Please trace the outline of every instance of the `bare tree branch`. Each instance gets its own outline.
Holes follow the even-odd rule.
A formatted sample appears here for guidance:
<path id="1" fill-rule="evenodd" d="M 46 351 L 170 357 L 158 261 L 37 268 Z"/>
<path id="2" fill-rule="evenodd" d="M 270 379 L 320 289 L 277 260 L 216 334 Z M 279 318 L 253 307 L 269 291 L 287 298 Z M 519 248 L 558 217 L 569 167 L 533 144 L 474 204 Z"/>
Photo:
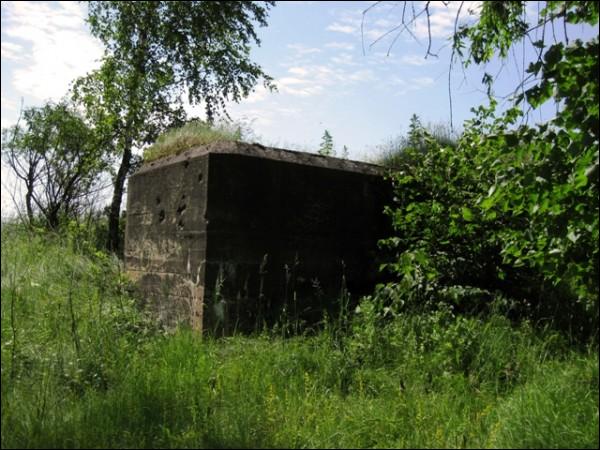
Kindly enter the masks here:
<path id="1" fill-rule="evenodd" d="M 453 67 L 456 50 L 455 45 L 452 45 L 452 50 L 449 67 L 448 74 L 448 93 L 450 113 L 450 128 L 452 132 L 454 130 L 453 121 L 453 107 L 451 85 L 451 75 Z M 461 12 L 464 5 L 464 1 L 461 1 L 454 21 L 454 35 L 456 36 L 458 29 L 458 24 Z"/>

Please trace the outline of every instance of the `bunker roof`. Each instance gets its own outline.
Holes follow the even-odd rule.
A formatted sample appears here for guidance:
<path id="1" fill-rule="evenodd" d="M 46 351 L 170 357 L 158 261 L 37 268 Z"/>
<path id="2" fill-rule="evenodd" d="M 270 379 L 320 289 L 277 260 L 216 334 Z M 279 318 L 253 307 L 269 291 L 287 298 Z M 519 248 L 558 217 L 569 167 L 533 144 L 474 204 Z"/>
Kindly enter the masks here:
<path id="1" fill-rule="evenodd" d="M 159 169 L 163 167 L 182 162 L 186 160 L 211 154 L 220 154 L 241 155 L 296 164 L 374 175 L 384 175 L 385 171 L 383 167 L 373 164 L 304 152 L 288 150 L 270 147 L 266 147 L 256 143 L 251 144 L 239 142 L 226 141 L 213 143 L 191 148 L 181 153 L 146 163 L 135 173 L 139 174 Z"/>

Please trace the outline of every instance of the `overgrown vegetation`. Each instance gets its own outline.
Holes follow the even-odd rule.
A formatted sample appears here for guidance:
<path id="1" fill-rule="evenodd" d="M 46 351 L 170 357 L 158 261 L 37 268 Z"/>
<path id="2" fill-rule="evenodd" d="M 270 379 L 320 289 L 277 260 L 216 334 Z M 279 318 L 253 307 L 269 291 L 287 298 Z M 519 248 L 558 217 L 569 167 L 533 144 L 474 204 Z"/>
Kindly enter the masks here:
<path id="1" fill-rule="evenodd" d="M 18 227 L 4 225 L 2 232 L 2 447 L 38 448 L 109 447 L 116 448 L 261 447 L 537 447 L 598 448 L 598 347 L 572 348 L 562 334 L 549 328 L 535 329 L 527 321 L 516 326 L 497 313 L 480 318 L 457 316 L 449 308 L 418 314 L 393 314 L 371 300 L 364 301 L 356 315 L 322 323 L 319 334 L 284 339 L 268 331 L 256 336 L 202 340 L 185 328 L 168 336 L 139 311 L 129 294 L 117 260 L 93 249 L 84 232 L 64 236 L 29 233 Z M 351 318 L 350 329 L 340 326 Z"/>
<path id="2" fill-rule="evenodd" d="M 175 155 L 193 147 L 221 141 L 238 141 L 242 139 L 242 130 L 240 125 L 232 124 L 224 122 L 213 125 L 200 121 L 192 121 L 181 127 L 172 129 L 160 135 L 154 144 L 147 148 L 144 152 L 144 162 L 152 161 L 166 156 Z"/>
<path id="3" fill-rule="evenodd" d="M 341 150 L 339 151 L 339 155 L 336 151 L 336 145 L 334 144 L 334 140 L 330 132 L 326 129 L 322 135 L 320 144 L 317 152 L 319 155 L 331 157 L 337 157 L 343 159 L 349 159 L 349 150 L 347 145 L 343 145 Z"/>
<path id="4" fill-rule="evenodd" d="M 457 142 L 444 143 L 413 118 L 408 136 L 399 141 L 400 152 L 392 156 L 395 204 L 386 209 L 396 233 L 381 244 L 393 253 L 385 267 L 395 280 L 379 287 L 352 312 L 343 306 L 335 319 L 324 317 L 317 332 L 305 333 L 283 316 L 277 327 L 251 336 L 202 339 L 184 327 L 168 334 L 147 316 L 131 295 L 119 260 L 97 249 L 98 236 L 104 228 L 93 221 L 68 221 L 59 234 L 3 223 L 1 263 L 2 447 L 173 447 L 504 447 L 599 448 L 598 308 L 598 123 L 598 38 L 548 44 L 542 39 L 533 43 L 540 56 L 528 69 L 533 85 L 517 89 L 514 107 L 498 113 L 492 95 L 490 106 L 478 108 Z M 517 38 L 530 37 L 523 2 L 485 2 L 475 24 L 456 29 L 453 51 L 476 64 L 488 61 L 495 53 L 505 57 Z M 536 25 L 585 23 L 598 26 L 597 2 L 548 2 Z M 212 134 L 198 124 L 165 137 L 147 158 L 154 158 L 190 145 L 190 135 Z M 545 124 L 526 125 L 522 111 L 554 100 L 557 114 Z M 132 110 L 119 116 L 132 126 L 139 118 Z M 139 73 L 119 74 L 121 82 L 138 80 Z M 137 40 L 134 62 L 148 49 Z M 262 19 L 271 2 L 253 11 Z M 125 152 L 132 140 L 118 143 Z M 102 70 L 112 70 L 108 58 Z M 105 119 L 103 108 L 93 110 Z M 491 92 L 493 79 L 486 77 Z"/>
<path id="5" fill-rule="evenodd" d="M 22 111 L 22 117 L 18 124 L 2 131 L 2 159 L 25 188 L 24 200 L 27 216 L 22 218 L 32 225 L 37 221 L 48 228 L 56 230 L 59 226 L 82 214 L 86 205 L 100 189 L 101 174 L 107 170 L 111 160 L 102 147 L 104 143 L 101 133 L 89 126 L 77 112 L 74 105 L 64 101 L 56 104 L 49 102 L 38 108 L 28 108 Z"/>
<path id="6" fill-rule="evenodd" d="M 598 239 L 599 202 L 598 181 L 598 36 L 587 41 L 556 42 L 548 46 L 543 40 L 536 42 L 540 57 L 527 70 L 534 85 L 517 93 L 514 106 L 503 112 L 496 112 L 496 101 L 491 97 L 489 107 L 478 107 L 456 146 L 444 146 L 423 129 L 412 134 L 424 140 L 426 146 L 408 145 L 402 155 L 398 171 L 393 174 L 396 204 L 387 210 L 396 233 L 383 243 L 396 254 L 386 267 L 399 278 L 383 290 L 388 296 L 388 307 L 395 309 L 434 308 L 441 302 L 465 312 L 482 312 L 493 299 L 504 298 L 508 317 L 551 322 L 574 336 L 597 339 L 598 317 L 599 244 Z M 503 56 L 516 37 L 507 32 L 514 26 L 524 35 L 528 28 L 521 23 L 521 2 L 484 4 L 479 23 L 462 30 L 456 37 L 455 48 L 462 51 L 465 39 L 469 39 L 471 52 L 468 61 L 487 62 L 497 50 Z M 555 2 L 548 5 L 540 15 L 541 27 L 549 20 L 563 20 L 565 25 L 584 22 L 595 26 L 598 22 L 598 5 L 590 2 Z M 532 126 L 522 122 L 524 106 L 534 109 L 551 100 L 557 105 L 555 117 L 545 123 Z M 505 23 L 496 19 L 506 14 Z M 491 34 L 497 40 L 484 40 Z"/>
<path id="7" fill-rule="evenodd" d="M 325 130 L 321 139 L 320 148 L 319 146 L 318 154 L 325 156 L 335 156 L 335 151 L 334 147 L 333 138 L 329 131 Z"/>
<path id="8" fill-rule="evenodd" d="M 113 180 L 114 189 L 109 215 L 108 250 L 119 251 L 119 219 L 126 178 L 135 166 L 134 149 L 153 143 L 159 134 L 172 127 L 182 125 L 188 117 L 182 105 L 184 96 L 190 104 L 203 104 L 209 123 L 224 109 L 227 101 L 237 102 L 249 95 L 260 81 L 267 88 L 272 88 L 271 79 L 250 57 L 251 44 L 260 45 L 256 29 L 266 25 L 268 13 L 274 2 L 207 2 L 203 1 L 173 2 L 163 1 L 141 2 L 96 1 L 88 2 L 88 23 L 92 34 L 103 43 L 105 51 L 100 68 L 74 81 L 73 96 L 83 107 L 89 120 L 97 127 L 101 128 L 110 139 L 109 150 L 121 160 Z"/>
<path id="9" fill-rule="evenodd" d="M 378 153 L 374 160 L 375 163 L 394 170 L 401 170 L 404 165 L 416 163 L 415 158 L 420 159 L 429 150 L 429 142 L 433 139 L 438 145 L 445 146 L 456 147 L 459 138 L 459 134 L 451 129 L 449 125 L 441 123 L 423 125 L 420 118 L 414 113 L 410 119 L 408 129 L 405 135 L 402 134 L 393 138 L 378 147 Z"/>

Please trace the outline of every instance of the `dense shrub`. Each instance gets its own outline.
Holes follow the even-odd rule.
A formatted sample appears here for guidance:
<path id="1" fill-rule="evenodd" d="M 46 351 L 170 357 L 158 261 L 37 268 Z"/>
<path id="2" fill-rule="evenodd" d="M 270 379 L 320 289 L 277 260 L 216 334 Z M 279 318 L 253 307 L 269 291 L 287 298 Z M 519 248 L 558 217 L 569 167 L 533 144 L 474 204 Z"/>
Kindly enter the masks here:
<path id="1" fill-rule="evenodd" d="M 396 233 L 382 244 L 395 252 L 395 258 L 384 267 L 400 277 L 388 290 L 396 290 L 396 302 L 419 306 L 461 302 L 460 308 L 480 310 L 500 293 L 511 300 L 508 305 L 515 316 L 549 319 L 577 334 L 588 335 L 596 330 L 598 321 L 598 212 L 598 39 L 587 42 L 575 41 L 568 46 L 558 43 L 549 48 L 543 60 L 530 67 L 529 72 L 541 75 L 542 81 L 517 100 L 537 106 L 552 98 L 560 107 L 555 118 L 539 126 L 517 125 L 522 109 L 515 107 L 496 117 L 493 104 L 488 108 L 478 108 L 475 119 L 467 123 L 457 147 L 442 146 L 422 129 L 428 149 L 407 148 L 405 161 L 392 177 L 395 188 L 395 204 L 387 210 Z"/>

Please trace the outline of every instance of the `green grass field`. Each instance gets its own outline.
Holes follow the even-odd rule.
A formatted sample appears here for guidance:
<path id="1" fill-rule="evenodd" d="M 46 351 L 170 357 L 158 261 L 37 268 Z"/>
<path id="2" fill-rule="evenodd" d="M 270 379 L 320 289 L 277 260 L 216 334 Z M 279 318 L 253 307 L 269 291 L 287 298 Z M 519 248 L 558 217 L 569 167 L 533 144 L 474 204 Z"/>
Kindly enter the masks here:
<path id="1" fill-rule="evenodd" d="M 396 317 L 384 327 L 375 326 L 363 315 L 352 318 L 352 326 L 343 332 L 333 323 L 323 324 L 319 332 L 285 339 L 268 330 L 260 335 L 201 340 L 189 329 L 167 334 L 134 305 L 118 261 L 63 237 L 29 234 L 16 227 L 2 227 L 2 448 L 35 448 L 114 447 L 118 448 L 255 447 L 414 447 L 598 448 L 598 350 L 596 344 L 573 346 L 567 336 L 526 323 L 515 325 L 499 315 L 480 318 L 457 316 L 448 311 Z"/>

